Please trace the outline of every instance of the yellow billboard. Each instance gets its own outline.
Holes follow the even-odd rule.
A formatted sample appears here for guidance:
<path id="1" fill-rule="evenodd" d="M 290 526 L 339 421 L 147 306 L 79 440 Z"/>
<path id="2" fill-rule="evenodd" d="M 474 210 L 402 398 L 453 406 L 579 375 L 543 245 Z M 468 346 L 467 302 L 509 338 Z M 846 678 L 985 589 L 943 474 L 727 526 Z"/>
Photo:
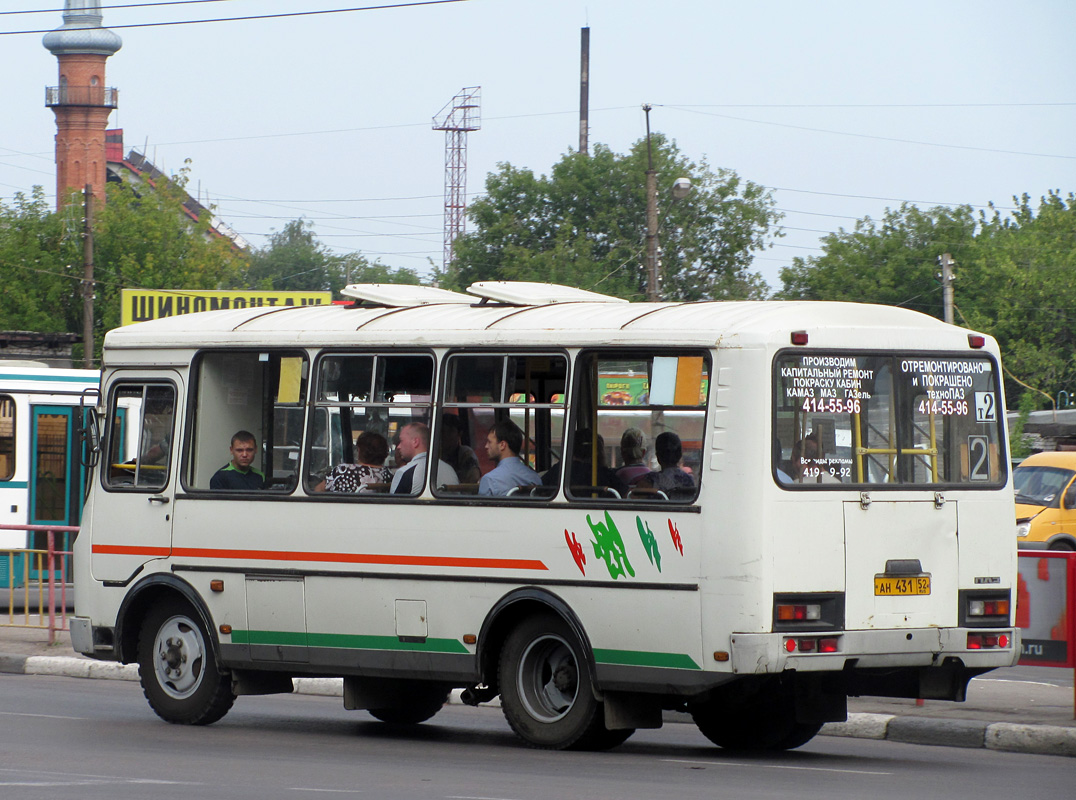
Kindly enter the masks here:
<path id="1" fill-rule="evenodd" d="M 326 291 L 181 290 L 158 290 L 122 289 L 121 325 L 210 310 L 294 306 L 327 305 L 331 303 L 333 293 Z"/>

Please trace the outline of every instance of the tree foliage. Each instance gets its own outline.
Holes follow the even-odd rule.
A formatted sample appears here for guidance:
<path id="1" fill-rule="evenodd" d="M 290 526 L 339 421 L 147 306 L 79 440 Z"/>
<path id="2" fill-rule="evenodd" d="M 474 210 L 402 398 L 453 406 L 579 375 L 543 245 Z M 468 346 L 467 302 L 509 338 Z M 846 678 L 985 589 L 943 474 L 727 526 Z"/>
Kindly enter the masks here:
<path id="1" fill-rule="evenodd" d="M 266 247 L 250 252 L 248 267 L 242 277 L 243 284 L 251 288 L 271 290 L 326 291 L 337 293 L 348 283 L 393 283 L 418 284 L 421 280 L 415 271 L 404 268 L 396 269 L 371 261 L 356 253 L 342 255 L 332 253 L 316 237 L 312 223 L 301 218 L 287 223 L 282 230 L 272 232 Z"/>
<path id="2" fill-rule="evenodd" d="M 937 258 L 948 251 L 956 262 L 954 289 L 957 322 L 997 337 L 1008 372 L 1017 379 L 1008 381 L 1010 401 L 1014 406 L 1026 383 L 1054 397 L 1063 390 L 1076 394 L 1076 302 L 1076 196 L 1051 192 L 1034 207 L 1027 195 L 1015 199 L 1016 209 L 1007 215 L 995 209 L 975 215 L 970 207 L 920 209 L 910 205 L 887 211 L 882 221 L 860 220 L 852 231 L 839 231 L 822 238 L 824 255 L 796 260 L 781 273 L 783 288 L 778 297 L 790 299 L 843 300 L 907 306 L 942 319 L 943 305 Z"/>
<path id="3" fill-rule="evenodd" d="M 571 152 L 554 165 L 548 177 L 504 163 L 486 178 L 486 195 L 470 204 L 469 217 L 476 229 L 457 242 L 454 261 L 442 284 L 459 290 L 478 280 L 523 280 L 561 283 L 637 300 L 646 297 L 646 190 L 647 148 L 645 139 L 637 142 L 625 156 L 598 143 L 590 156 Z M 704 161 L 695 164 L 660 134 L 651 137 L 659 190 L 659 240 L 661 247 L 662 296 L 667 299 L 735 299 L 764 297 L 768 290 L 760 275 L 750 270 L 755 253 L 767 247 L 779 219 L 770 191 L 725 169 L 711 170 Z M 673 203 L 668 189 L 678 177 L 689 177 L 695 189 L 681 201 Z"/>

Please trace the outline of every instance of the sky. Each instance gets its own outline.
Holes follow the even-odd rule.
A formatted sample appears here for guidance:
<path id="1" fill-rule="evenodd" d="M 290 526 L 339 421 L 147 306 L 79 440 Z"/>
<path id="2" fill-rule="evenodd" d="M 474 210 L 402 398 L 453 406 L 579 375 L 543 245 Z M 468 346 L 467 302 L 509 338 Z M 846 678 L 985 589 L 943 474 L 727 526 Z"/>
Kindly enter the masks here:
<path id="1" fill-rule="evenodd" d="M 651 127 L 675 140 L 683 154 L 773 189 L 784 235 L 756 257 L 753 266 L 775 290 L 792 258 L 821 255 L 820 237 L 907 202 L 924 208 L 936 205 L 1012 208 L 1014 195 L 1076 192 L 1076 90 L 1068 71 L 1076 60 L 1076 4 L 1070 0 L 853 2 L 789 0 L 472 0 L 326 14 L 225 22 L 128 27 L 124 25 L 355 8 L 357 0 L 219 0 L 119 9 L 148 0 L 103 0 L 104 25 L 122 36 L 124 47 L 107 61 L 106 83 L 120 92 L 109 126 L 125 130 L 125 150 L 136 149 L 168 173 L 190 166 L 190 189 L 256 247 L 294 218 L 307 218 L 326 247 L 427 274 L 442 261 L 446 134 L 432 129 L 431 119 L 464 87 L 481 87 L 481 129 L 467 135 L 467 197 L 481 196 L 487 175 L 505 162 L 543 174 L 579 142 L 580 30 L 590 27 L 590 141 L 623 153 L 646 134 L 643 103 L 652 104 Z M 0 71 L 5 75 L 0 112 L 0 201 L 38 185 L 54 196 L 53 113 L 44 106 L 44 87 L 58 84 L 56 59 L 42 47 L 40 31 L 60 27 L 63 0 L 4 0 L 0 12 Z"/>

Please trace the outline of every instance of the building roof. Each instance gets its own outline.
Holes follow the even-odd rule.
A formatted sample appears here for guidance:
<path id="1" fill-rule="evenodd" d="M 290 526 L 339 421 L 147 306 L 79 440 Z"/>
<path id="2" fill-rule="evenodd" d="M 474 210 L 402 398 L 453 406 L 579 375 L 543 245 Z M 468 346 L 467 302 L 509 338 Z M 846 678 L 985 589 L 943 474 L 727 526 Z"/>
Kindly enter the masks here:
<path id="1" fill-rule="evenodd" d="M 64 23 L 60 28 L 45 34 L 42 41 L 43 46 L 57 56 L 72 54 L 85 54 L 111 56 L 122 47 L 122 38 L 111 30 L 102 27 L 101 0 L 66 0 L 63 14 Z"/>

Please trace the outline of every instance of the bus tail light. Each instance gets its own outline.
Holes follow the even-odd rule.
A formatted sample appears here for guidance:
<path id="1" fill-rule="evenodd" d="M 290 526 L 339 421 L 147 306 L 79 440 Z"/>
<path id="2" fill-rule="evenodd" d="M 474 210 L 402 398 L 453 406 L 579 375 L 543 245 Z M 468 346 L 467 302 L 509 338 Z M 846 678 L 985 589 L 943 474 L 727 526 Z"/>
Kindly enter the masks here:
<path id="1" fill-rule="evenodd" d="M 788 653 L 804 653 L 834 653 L 839 652 L 839 637 L 797 637 L 784 639 L 784 647 Z"/>
<path id="2" fill-rule="evenodd" d="M 973 349 L 982 349 L 985 345 L 985 337 L 980 334 L 968 334 L 968 340 L 969 346 Z"/>
<path id="3" fill-rule="evenodd" d="M 967 649 L 972 650 L 1008 648 L 1010 641 L 1009 635 L 1005 633 L 969 633 L 967 639 Z"/>
<path id="4" fill-rule="evenodd" d="M 817 620 L 821 619 L 821 604 L 778 604 L 776 607 L 776 615 L 778 620 L 783 621 L 796 621 Z"/>
<path id="5" fill-rule="evenodd" d="M 1012 609 L 1011 592 L 1006 589 L 994 590 L 959 590 L 959 623 L 961 627 L 972 628 L 998 628 L 1011 626 L 1010 616 Z"/>
<path id="6" fill-rule="evenodd" d="M 800 346 L 808 344 L 809 337 L 807 331 L 792 331 L 790 338 L 791 344 Z"/>

